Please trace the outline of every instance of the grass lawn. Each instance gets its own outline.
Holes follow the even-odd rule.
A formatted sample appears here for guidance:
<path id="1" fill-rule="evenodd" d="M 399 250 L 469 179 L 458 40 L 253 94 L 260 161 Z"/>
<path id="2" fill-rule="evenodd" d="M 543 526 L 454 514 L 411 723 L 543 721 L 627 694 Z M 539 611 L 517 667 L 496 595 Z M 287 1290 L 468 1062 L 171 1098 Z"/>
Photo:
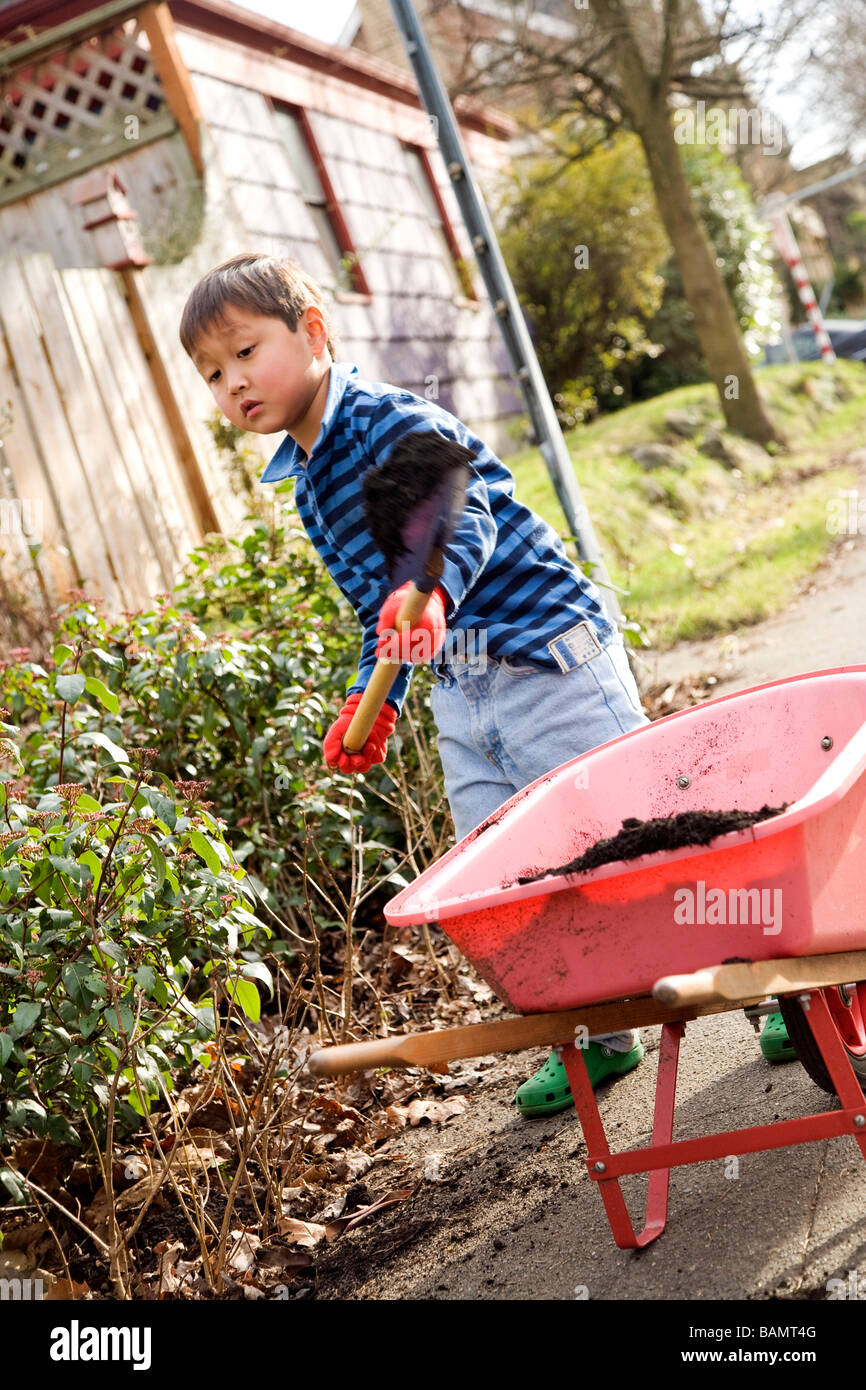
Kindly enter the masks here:
<path id="1" fill-rule="evenodd" d="M 651 644 L 660 648 L 762 620 L 788 605 L 803 580 L 839 540 L 827 529 L 828 506 L 841 490 L 857 486 L 857 470 L 844 456 L 862 445 L 866 411 L 866 367 L 841 360 L 835 364 L 791 364 L 761 370 L 757 377 L 765 403 L 787 447 L 772 455 L 725 431 L 715 390 L 710 384 L 684 388 L 604 417 L 565 436 L 612 581 L 629 591 L 619 599 L 628 617 L 641 623 Z M 563 518 L 539 450 L 527 449 L 507 460 L 516 478 L 516 495 L 565 535 Z M 661 442 L 677 450 L 669 464 L 646 471 L 628 452 L 636 445 Z M 692 438 L 678 436 L 666 422 L 672 411 L 692 416 Z M 700 452 L 710 431 L 730 455 L 725 462 Z"/>

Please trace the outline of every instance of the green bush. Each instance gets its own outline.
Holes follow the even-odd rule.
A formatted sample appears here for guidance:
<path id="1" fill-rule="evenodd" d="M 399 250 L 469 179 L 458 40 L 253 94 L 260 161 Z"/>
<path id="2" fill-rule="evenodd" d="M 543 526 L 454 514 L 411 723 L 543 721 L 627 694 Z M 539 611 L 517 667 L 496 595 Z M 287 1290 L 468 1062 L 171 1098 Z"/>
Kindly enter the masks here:
<path id="1" fill-rule="evenodd" d="M 258 518 L 242 540 L 213 537 L 190 555 L 185 581 L 151 608 L 110 620 L 79 591 L 58 613 L 57 643 L 44 665 L 22 659 L 0 664 L 0 697 L 20 761 L 18 781 L 0 771 L 6 831 L 2 846 L 0 1017 L 0 1056 L 12 1106 L 5 1123 L 68 1138 L 70 1117 L 81 1107 L 91 1125 L 105 1112 L 108 1067 L 119 1046 L 110 1010 L 126 1024 L 139 1012 L 133 1048 L 141 1077 L 141 1097 L 124 1099 L 117 1112 L 126 1124 L 166 1080 L 172 1058 L 189 1064 L 211 1015 L 197 1012 L 196 997 L 214 983 L 234 994 L 241 1009 L 254 1008 L 255 979 L 269 983 L 265 953 L 288 963 L 299 950 L 340 962 L 357 930 L 405 878 L 399 870 L 409 851 L 413 873 L 434 858 L 449 827 L 421 671 L 386 768 L 376 767 L 362 780 L 330 772 L 322 763 L 321 740 L 354 677 L 361 635 L 354 614 L 329 581 L 302 531 Z M 342 1018 L 352 1013 L 350 971 Z M 147 749 L 147 769 L 136 765 L 135 749 Z M 87 912 L 98 908 L 98 921 L 85 925 Z M 39 886 L 38 864 L 49 881 Z"/>
<path id="2" fill-rule="evenodd" d="M 347 860 L 347 811 L 357 779 L 331 773 L 322 762 L 321 741 L 356 674 L 361 631 L 350 608 L 324 574 L 319 561 L 300 529 L 257 520 L 244 539 L 212 538 L 189 556 L 187 579 L 170 595 L 159 595 L 157 606 L 109 623 L 96 606 L 80 597 L 62 611 L 59 636 L 69 646 L 81 645 L 81 673 L 106 687 L 117 710 L 87 700 L 76 706 L 64 754 L 63 777 L 85 780 L 97 774 L 96 752 L 109 753 L 123 742 L 157 748 L 156 769 L 166 775 L 210 779 L 216 814 L 226 819 L 226 837 L 271 905 L 300 899 L 296 868 L 305 838 L 310 835 L 335 869 Z M 37 777 L 46 775 L 48 738 L 59 731 L 59 719 L 41 677 L 25 664 L 10 668 L 0 680 L 0 699 L 30 724 L 21 753 L 29 770 Z M 403 836 L 401 816 L 382 801 L 394 787 L 389 774 L 376 766 L 362 781 L 367 795 L 358 817 L 366 838 L 399 849 Z M 411 773 L 418 757 L 406 721 L 401 721 L 392 743 Z M 423 697 L 410 703 L 427 739 L 432 738 L 432 720 Z M 413 680 L 423 688 L 427 673 L 418 672 Z"/>
<path id="3" fill-rule="evenodd" d="M 509 183 L 503 187 L 500 212 L 502 248 L 532 332 L 539 359 L 564 428 L 570 428 L 601 409 L 621 403 L 628 384 L 628 364 L 656 350 L 643 325 L 661 302 L 662 281 L 659 272 L 668 250 L 639 143 L 634 136 L 621 136 L 608 148 L 601 148 L 564 169 L 560 158 L 546 157 L 515 161 Z"/>
<path id="4" fill-rule="evenodd" d="M 708 379 L 678 267 L 663 229 L 639 141 L 633 136 L 619 135 L 612 143 L 566 165 L 560 156 L 518 160 L 501 196 L 501 243 L 564 429 L 593 416 L 684 385 Z M 757 214 L 751 192 L 734 165 L 714 146 L 681 146 L 680 151 L 692 193 L 717 257 L 749 352 L 755 355 L 774 327 L 775 284 L 770 233 Z"/>
<path id="5" fill-rule="evenodd" d="M 828 317 L 844 316 L 860 308 L 866 298 L 866 277 L 863 266 L 854 257 L 848 258 L 837 256 L 834 259 L 834 281 L 826 312 Z M 796 322 L 803 316 L 803 307 L 798 304 Z"/>
<path id="6" fill-rule="evenodd" d="M 151 776 L 155 749 L 106 748 L 129 772 L 102 778 L 102 799 L 92 796 L 82 781 L 58 782 L 56 775 L 16 780 L 4 770 L 0 791 L 0 1015 L 0 1143 L 22 1130 L 60 1142 L 80 1143 L 72 1121 L 80 1116 L 93 1135 L 102 1134 L 106 1121 L 133 1129 L 161 1091 L 172 1089 L 171 1065 L 179 1059 L 191 1066 L 214 1029 L 217 1000 L 231 999 L 251 1018 L 259 1015 L 258 979 L 270 986 L 270 975 L 260 961 L 245 961 L 238 948 L 265 927 L 250 909 L 254 899 L 203 796 L 206 784 Z M 62 674 L 70 650 L 58 645 L 54 674 L 34 665 L 21 672 L 22 684 L 39 679 L 45 702 L 59 704 L 58 761 L 78 704 L 92 698 L 112 708 L 115 702 L 107 687 L 75 670 Z M 21 770 L 10 709 L 3 708 L 1 756 Z M 0 1164 L 0 1180 L 17 1197 L 19 1185 Z M 47 774 L 53 745 L 45 742 L 39 752 Z M 90 751 L 100 744 L 91 731 Z"/>

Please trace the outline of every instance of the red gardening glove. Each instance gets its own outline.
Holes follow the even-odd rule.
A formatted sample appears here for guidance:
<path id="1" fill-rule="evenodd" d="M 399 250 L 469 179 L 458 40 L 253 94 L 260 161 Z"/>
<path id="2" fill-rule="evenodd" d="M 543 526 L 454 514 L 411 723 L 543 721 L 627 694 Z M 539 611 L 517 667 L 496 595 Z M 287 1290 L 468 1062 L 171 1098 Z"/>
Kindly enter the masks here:
<path id="1" fill-rule="evenodd" d="M 408 582 L 388 595 L 381 608 L 376 631 L 382 635 L 376 649 L 377 658 L 414 664 L 430 661 L 444 645 L 446 634 L 445 606 L 447 595 L 441 587 L 437 587 L 431 594 L 421 620 L 415 625 L 398 634 L 396 630 L 397 616 L 411 586 Z"/>
<path id="2" fill-rule="evenodd" d="M 398 713 L 392 704 L 385 702 L 361 751 L 348 754 L 343 748 L 342 740 L 348 729 L 363 693 L 354 691 L 348 698 L 339 715 L 326 734 L 323 743 L 324 760 L 329 767 L 335 767 L 346 773 L 366 773 L 376 763 L 384 762 L 387 751 L 387 740 L 394 731 Z"/>

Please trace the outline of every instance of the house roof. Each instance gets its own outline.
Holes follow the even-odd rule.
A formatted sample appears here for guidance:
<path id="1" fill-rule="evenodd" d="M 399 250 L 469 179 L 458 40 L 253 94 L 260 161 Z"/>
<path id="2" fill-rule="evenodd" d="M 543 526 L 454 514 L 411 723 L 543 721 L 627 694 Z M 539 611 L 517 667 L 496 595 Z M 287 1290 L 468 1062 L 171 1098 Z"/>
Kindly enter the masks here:
<path id="1" fill-rule="evenodd" d="M 324 43 L 225 0 L 166 0 L 175 24 L 219 37 L 277 57 L 282 58 L 362 86 L 412 106 L 421 105 L 414 78 L 387 63 L 356 50 Z M 6 66 L 14 62 L 16 46 L 22 45 L 22 58 L 32 42 L 74 20 L 90 15 L 97 21 L 110 23 L 116 11 L 131 14 L 145 2 L 124 4 L 124 0 L 98 5 L 91 0 L 15 0 L 0 10 L 0 46 Z M 458 98 L 454 108 L 461 124 L 502 139 L 510 139 L 516 128 L 514 120 L 498 109 L 464 98 Z"/>

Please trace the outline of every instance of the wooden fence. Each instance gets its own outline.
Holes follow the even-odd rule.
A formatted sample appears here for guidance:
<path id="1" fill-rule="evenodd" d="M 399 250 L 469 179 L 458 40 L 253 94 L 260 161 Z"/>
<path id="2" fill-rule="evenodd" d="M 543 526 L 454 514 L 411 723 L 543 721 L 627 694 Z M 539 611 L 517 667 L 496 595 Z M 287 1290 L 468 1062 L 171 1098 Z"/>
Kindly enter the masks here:
<path id="1" fill-rule="evenodd" d="M 193 446 L 169 389 L 162 361 L 149 333 L 147 302 L 124 274 L 101 269 L 58 269 L 49 255 L 0 260 L 0 601 L 7 608 L 20 601 L 51 609 L 74 587 L 102 596 L 111 613 L 148 605 L 157 592 L 169 590 L 180 574 L 186 554 L 210 530 L 221 529 L 199 448 Z"/>

